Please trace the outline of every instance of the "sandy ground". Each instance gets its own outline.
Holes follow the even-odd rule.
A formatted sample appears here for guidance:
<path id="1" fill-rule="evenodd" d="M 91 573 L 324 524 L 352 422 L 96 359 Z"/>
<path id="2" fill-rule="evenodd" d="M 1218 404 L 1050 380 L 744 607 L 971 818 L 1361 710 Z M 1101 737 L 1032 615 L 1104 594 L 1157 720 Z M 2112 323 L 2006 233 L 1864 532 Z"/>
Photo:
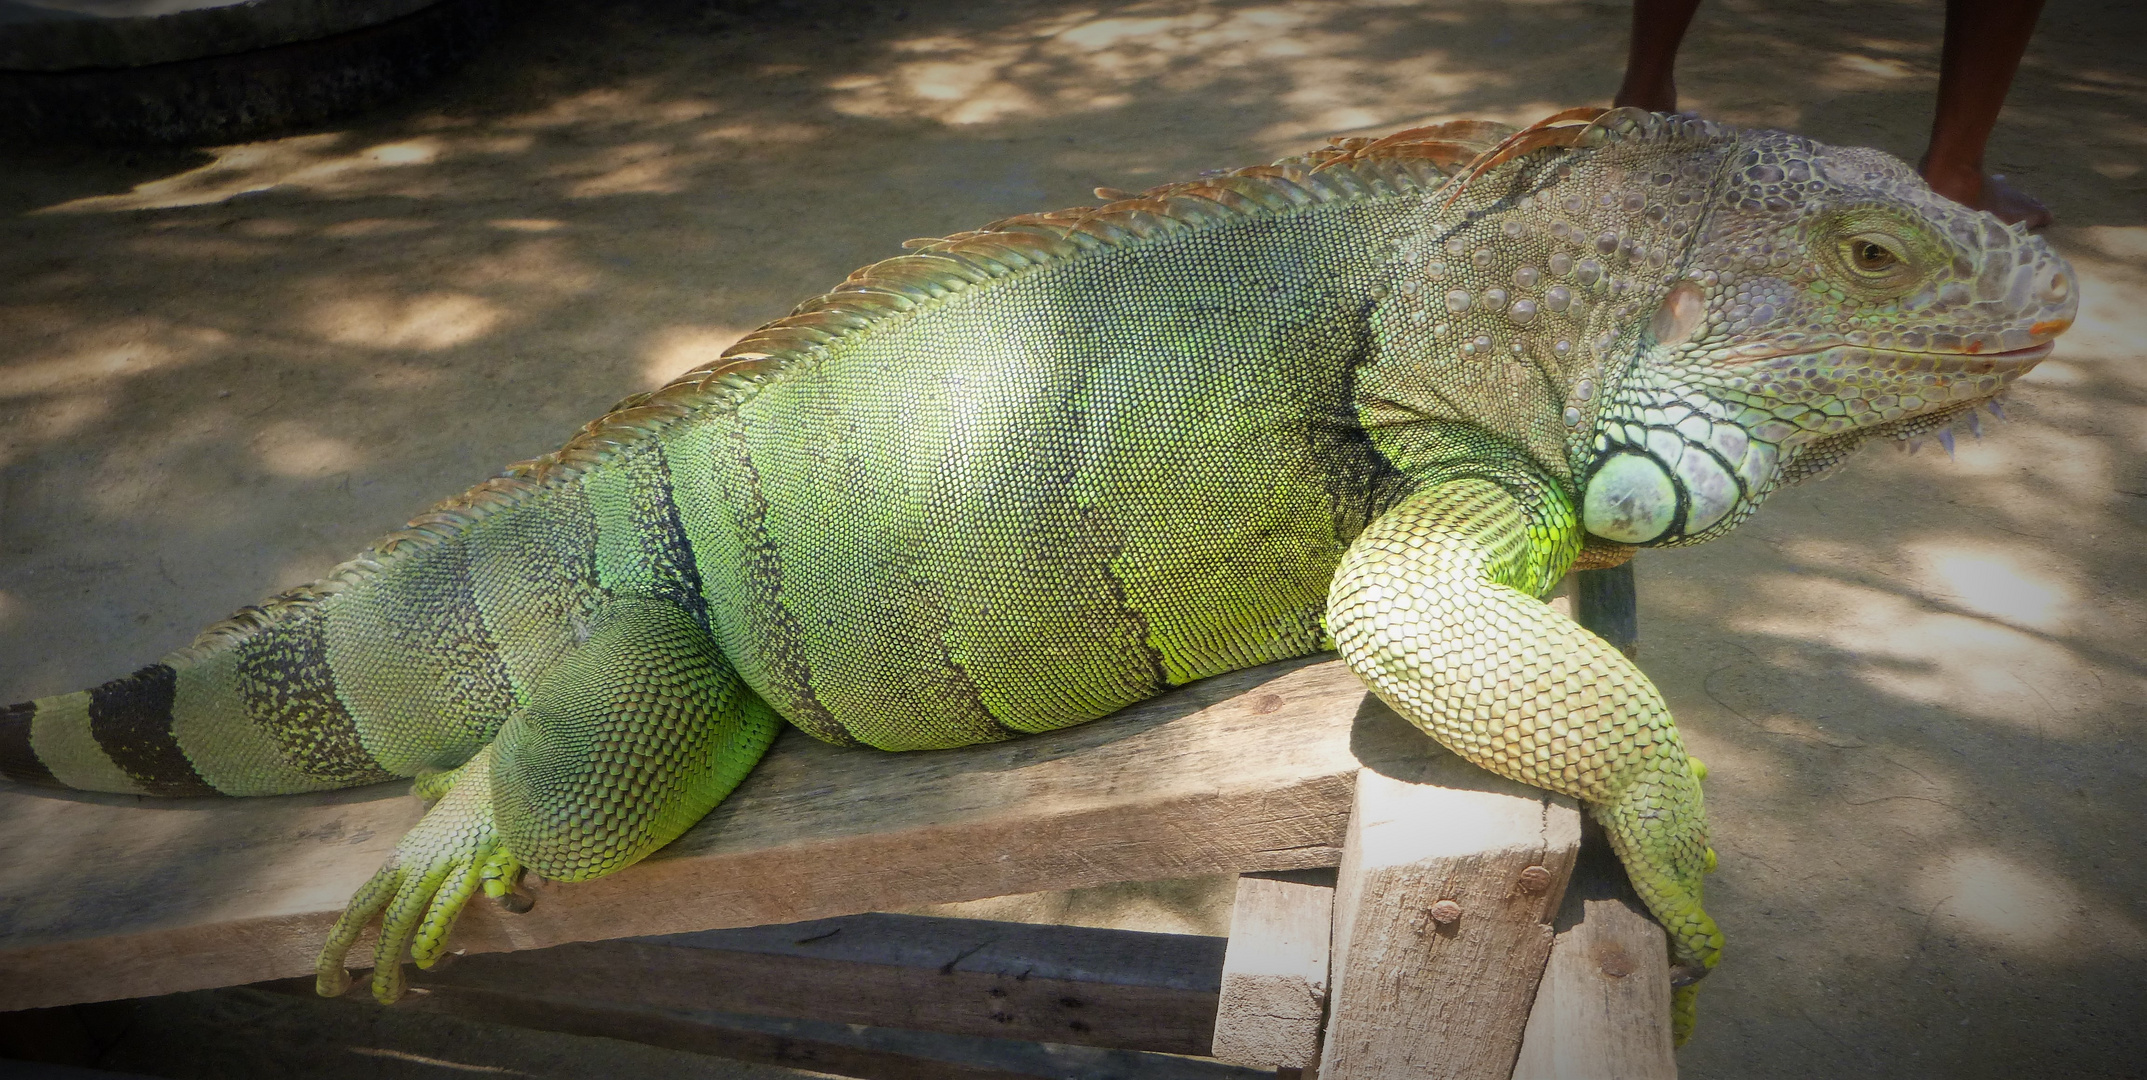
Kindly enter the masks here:
<path id="1" fill-rule="evenodd" d="M 729 12 L 682 4 L 536 5 L 476 65 L 398 105 L 347 125 L 244 146 L 138 156 L 16 152 L 0 158 L 0 701 L 61 692 L 131 670 L 237 606 L 313 577 L 432 500 L 552 446 L 624 393 L 652 386 L 913 236 L 944 234 L 1015 212 L 1086 203 L 1095 184 L 1131 188 L 1307 149 L 1327 137 L 1471 115 L 1524 122 L 1560 107 L 1606 100 L 1619 75 L 1626 10 L 1621 4 L 1243 0 L 1029 0 L 928 5 L 782 3 Z M 1992 147 L 1991 162 L 2059 213 L 2051 237 L 2083 274 L 2082 322 L 2015 395 L 2014 422 L 1948 458 L 1870 453 L 1840 478 L 1787 492 L 1728 540 L 1642 558 L 1643 659 L 1713 774 L 1708 795 L 1722 861 L 1709 898 L 1732 951 L 1705 991 L 1700 1036 L 1679 1057 L 1686 1077 L 2117 1077 L 2147 1072 L 2147 858 L 2143 858 L 2147 438 L 2147 13 L 2121 1 L 2053 0 Z M 1716 117 L 1917 155 L 1928 118 L 1941 3 L 1737 3 L 1708 4 L 1688 41 L 1680 81 L 1688 105 Z M 372 1075 L 450 1075 L 375 1055 Z M 1210 919 L 1198 896 L 1165 904 Z M 329 1045 L 360 1054 L 355 1028 Z"/>

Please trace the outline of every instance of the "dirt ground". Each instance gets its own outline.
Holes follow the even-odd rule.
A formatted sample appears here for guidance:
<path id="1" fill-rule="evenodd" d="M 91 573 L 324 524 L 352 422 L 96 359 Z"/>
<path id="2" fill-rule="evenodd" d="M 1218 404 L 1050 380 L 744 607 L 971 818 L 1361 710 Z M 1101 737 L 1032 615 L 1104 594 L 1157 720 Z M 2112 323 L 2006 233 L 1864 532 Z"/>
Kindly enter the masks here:
<path id="1" fill-rule="evenodd" d="M 655 385 L 899 244 L 1020 212 L 1093 202 L 1091 186 L 1137 187 L 1308 149 L 1326 138 L 1471 115 L 1522 123 L 1567 105 L 1606 102 L 1622 65 L 1625 4 L 1370 0 L 1032 0 L 903 5 L 830 1 L 718 8 L 686 3 L 532 4 L 474 65 L 390 108 L 343 125 L 250 145 L 154 154 L 10 152 L 0 157 L 0 702 L 66 691 L 131 670 L 238 606 L 312 578 L 426 504 L 556 444 L 623 394 Z M 2052 239 L 2082 273 L 2082 317 L 1986 441 L 1910 457 L 1871 451 L 1837 479 L 1787 491 L 1727 540 L 1641 559 L 1643 665 L 1665 691 L 1691 747 L 1714 768 L 1707 795 L 1722 863 L 1709 900 L 1731 943 L 1680 1065 L 1687 1077 L 2115 1077 L 2147 1074 L 2147 784 L 2140 705 L 2147 693 L 2147 82 L 2147 10 L 2118 0 L 2052 0 L 1991 148 L 1991 164 L 2056 209 Z M 1810 3 L 1718 0 L 1705 6 L 1686 44 L 1679 88 L 1703 114 L 1917 156 L 1927 124 L 1944 6 L 1936 0 Z M 458 1062 L 488 1072 L 522 1071 L 471 1042 Z M 375 1056 L 380 1076 L 451 1074 Z M 363 1034 L 329 1030 L 330 1045 L 362 1053 Z"/>

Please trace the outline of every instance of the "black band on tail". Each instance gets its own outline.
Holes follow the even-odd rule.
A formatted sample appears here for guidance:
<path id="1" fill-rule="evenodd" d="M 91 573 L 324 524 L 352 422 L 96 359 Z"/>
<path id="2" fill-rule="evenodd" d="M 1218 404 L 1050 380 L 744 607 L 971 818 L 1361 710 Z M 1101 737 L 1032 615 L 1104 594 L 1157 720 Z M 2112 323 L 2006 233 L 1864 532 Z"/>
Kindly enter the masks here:
<path id="1" fill-rule="evenodd" d="M 176 672 L 167 664 L 153 664 L 129 676 L 92 689 L 88 714 L 92 736 L 110 759 L 149 794 L 163 796 L 211 795 L 218 793 L 201 777 L 176 742 L 172 730 L 172 710 L 176 689 Z"/>
<path id="2" fill-rule="evenodd" d="M 36 755 L 31 744 L 31 722 L 36 712 L 35 703 L 25 702 L 0 708 L 0 776 L 13 781 L 45 787 L 63 787 L 47 767 Z"/>

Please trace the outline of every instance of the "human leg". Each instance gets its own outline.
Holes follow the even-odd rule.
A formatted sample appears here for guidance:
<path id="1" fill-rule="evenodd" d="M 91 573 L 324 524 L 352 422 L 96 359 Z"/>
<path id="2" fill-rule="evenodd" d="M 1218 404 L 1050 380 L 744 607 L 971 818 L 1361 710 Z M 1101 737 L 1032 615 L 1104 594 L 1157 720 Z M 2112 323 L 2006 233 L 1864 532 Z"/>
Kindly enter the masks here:
<path id="1" fill-rule="evenodd" d="M 1677 107 L 1674 67 L 1679 45 L 1701 0 L 1635 0 L 1628 63 L 1624 80 L 1614 99 L 1614 105 L 1639 107 L 1659 112 L 1675 112 Z"/>
<path id="2" fill-rule="evenodd" d="M 2003 177 L 1986 175 L 1983 163 L 1985 147 L 2033 31 L 2044 0 L 1949 0 L 1936 108 L 1929 146 L 1918 169 L 1936 192 L 1967 206 L 1988 211 L 2009 222 L 2025 222 L 2031 229 L 2050 225 L 2053 215 L 2043 204 L 2006 183 Z"/>

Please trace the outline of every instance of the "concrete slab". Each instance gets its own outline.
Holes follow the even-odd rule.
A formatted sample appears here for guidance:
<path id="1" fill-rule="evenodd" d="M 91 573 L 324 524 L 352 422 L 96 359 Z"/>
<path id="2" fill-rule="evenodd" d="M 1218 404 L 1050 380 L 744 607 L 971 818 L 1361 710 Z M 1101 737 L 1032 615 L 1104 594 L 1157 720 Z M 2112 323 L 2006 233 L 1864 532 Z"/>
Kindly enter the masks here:
<path id="1" fill-rule="evenodd" d="M 41 71 L 130 67 L 233 54 L 332 36 L 397 19 L 429 6 L 440 0 L 0 0 L 0 70 Z"/>

